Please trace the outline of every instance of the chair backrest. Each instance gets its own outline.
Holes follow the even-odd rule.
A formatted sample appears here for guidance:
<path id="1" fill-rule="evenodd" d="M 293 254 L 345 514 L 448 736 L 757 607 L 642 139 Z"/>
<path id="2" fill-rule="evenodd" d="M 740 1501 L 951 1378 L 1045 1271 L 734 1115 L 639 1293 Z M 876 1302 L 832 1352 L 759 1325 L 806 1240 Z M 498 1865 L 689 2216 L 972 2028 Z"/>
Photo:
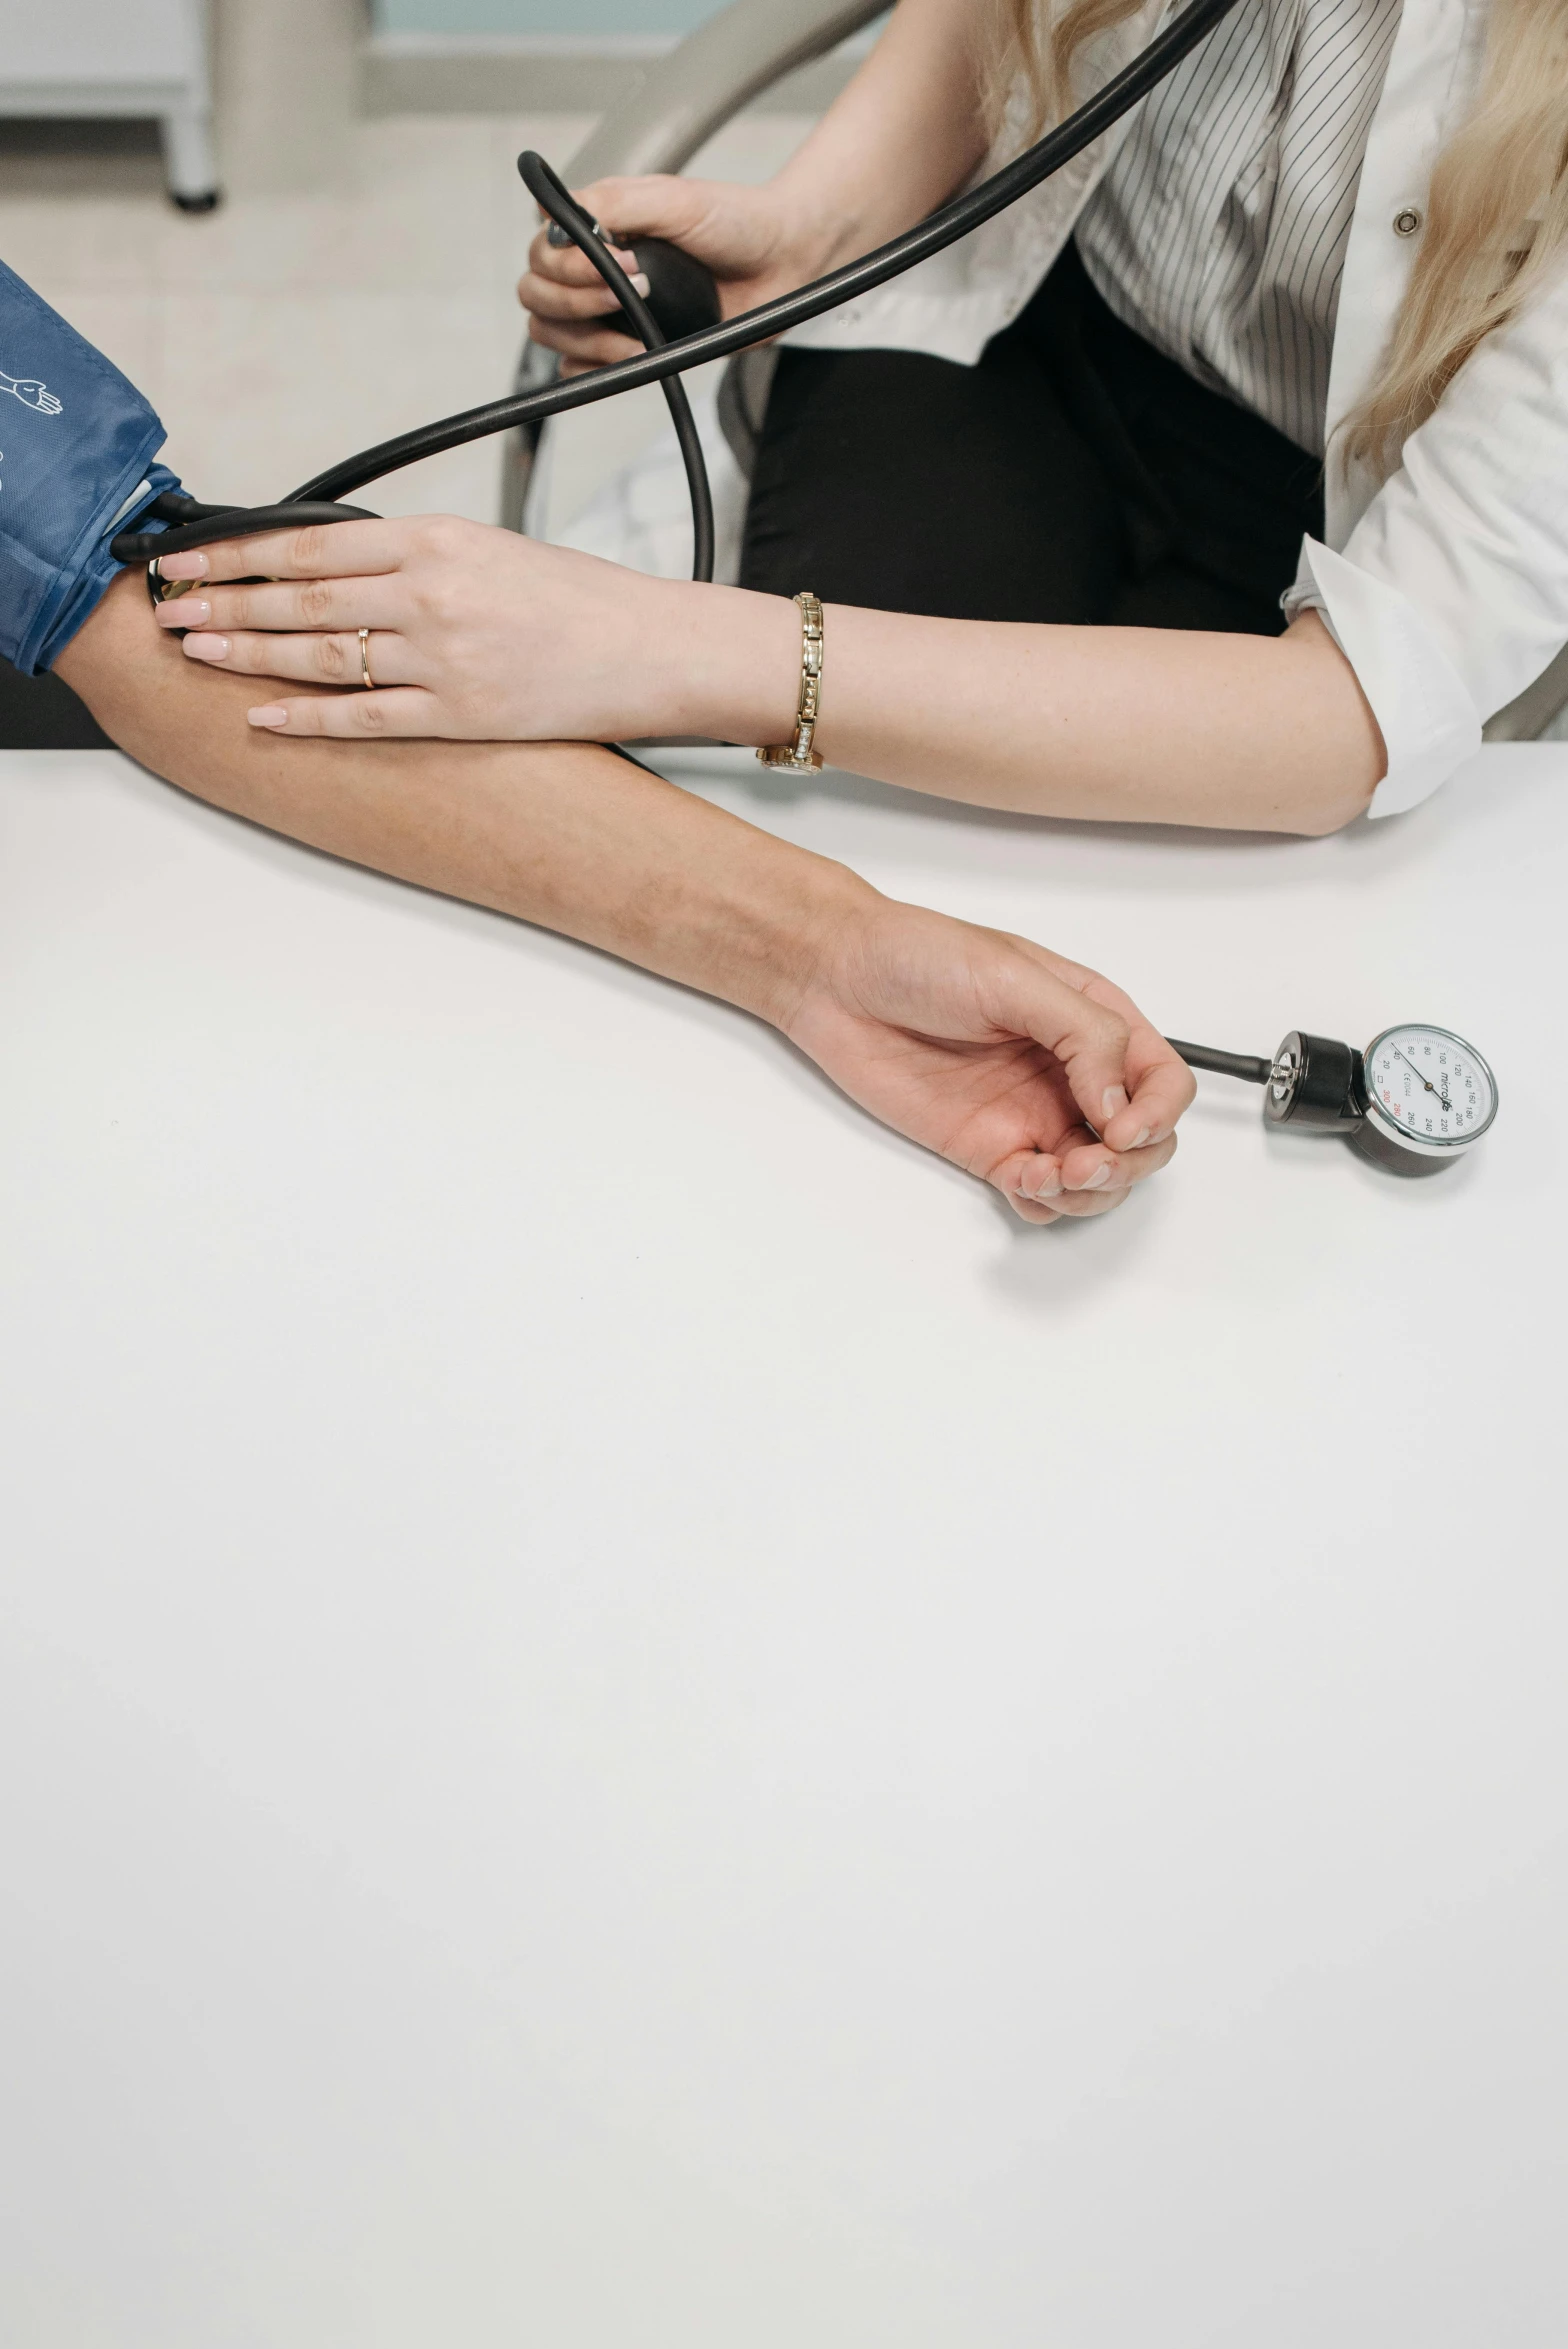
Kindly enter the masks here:
<path id="1" fill-rule="evenodd" d="M 885 12 L 889 0 L 735 0 L 653 65 L 623 100 L 608 110 L 572 159 L 565 177 L 578 187 L 600 177 L 678 172 L 710 137 L 756 96 L 790 72 L 813 61 Z"/>

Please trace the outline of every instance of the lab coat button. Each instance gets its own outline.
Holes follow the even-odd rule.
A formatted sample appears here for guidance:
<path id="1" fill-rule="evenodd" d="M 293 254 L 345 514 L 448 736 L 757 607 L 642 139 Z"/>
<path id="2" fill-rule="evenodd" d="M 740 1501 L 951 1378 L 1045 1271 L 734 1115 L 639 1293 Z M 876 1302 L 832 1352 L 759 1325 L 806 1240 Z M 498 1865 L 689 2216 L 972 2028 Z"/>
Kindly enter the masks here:
<path id="1" fill-rule="evenodd" d="M 1422 225 L 1422 215 L 1418 209 L 1408 206 L 1403 208 L 1394 216 L 1393 227 L 1396 234 L 1403 238 L 1415 235 Z"/>

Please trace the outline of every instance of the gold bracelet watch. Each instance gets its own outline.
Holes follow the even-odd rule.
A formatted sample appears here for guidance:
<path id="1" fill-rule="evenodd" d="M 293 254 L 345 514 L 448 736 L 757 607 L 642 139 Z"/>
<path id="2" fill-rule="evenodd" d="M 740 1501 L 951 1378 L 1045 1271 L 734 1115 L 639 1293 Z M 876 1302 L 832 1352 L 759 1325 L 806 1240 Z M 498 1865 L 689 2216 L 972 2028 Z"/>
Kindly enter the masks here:
<path id="1" fill-rule="evenodd" d="M 820 772 L 824 759 L 811 746 L 819 716 L 821 679 L 823 666 L 823 607 L 816 594 L 804 590 L 792 598 L 802 614 L 802 651 L 800 684 L 794 738 L 789 743 L 758 748 L 756 756 L 766 766 L 800 772 Z"/>

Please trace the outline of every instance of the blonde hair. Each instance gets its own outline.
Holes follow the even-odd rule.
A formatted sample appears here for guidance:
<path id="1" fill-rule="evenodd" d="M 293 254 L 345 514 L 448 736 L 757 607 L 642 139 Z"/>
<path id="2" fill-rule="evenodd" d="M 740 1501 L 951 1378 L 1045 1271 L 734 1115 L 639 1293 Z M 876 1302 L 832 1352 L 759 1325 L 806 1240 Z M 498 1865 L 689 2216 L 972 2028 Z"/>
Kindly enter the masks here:
<path id="1" fill-rule="evenodd" d="M 1568 244 L 1568 0 L 1494 0 L 1481 86 L 1475 109 L 1442 150 L 1433 171 L 1422 244 L 1373 385 L 1336 434 L 1340 461 L 1364 463 L 1382 475 L 1394 468 L 1405 439 L 1431 415 L 1452 379 L 1484 339 L 1518 313 Z M 1068 113 L 1079 100 L 1073 70 L 1085 45 L 1135 12 L 1142 0 L 992 0 L 984 65 L 991 112 L 1000 121 L 1022 78 L 1033 132 Z"/>

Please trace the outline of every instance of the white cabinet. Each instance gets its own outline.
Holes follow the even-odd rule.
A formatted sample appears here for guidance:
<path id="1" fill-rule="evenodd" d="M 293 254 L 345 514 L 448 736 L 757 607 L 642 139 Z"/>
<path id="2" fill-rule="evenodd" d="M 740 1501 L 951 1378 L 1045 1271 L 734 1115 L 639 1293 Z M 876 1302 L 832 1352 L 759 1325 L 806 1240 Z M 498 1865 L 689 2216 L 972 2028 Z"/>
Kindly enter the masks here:
<path id="1" fill-rule="evenodd" d="M 161 123 L 169 190 L 176 203 L 189 210 L 207 210 L 219 200 L 211 130 L 212 103 L 207 0 L 60 0 L 53 7 L 30 0 L 0 0 L 0 116 L 129 117 L 157 119 Z"/>

